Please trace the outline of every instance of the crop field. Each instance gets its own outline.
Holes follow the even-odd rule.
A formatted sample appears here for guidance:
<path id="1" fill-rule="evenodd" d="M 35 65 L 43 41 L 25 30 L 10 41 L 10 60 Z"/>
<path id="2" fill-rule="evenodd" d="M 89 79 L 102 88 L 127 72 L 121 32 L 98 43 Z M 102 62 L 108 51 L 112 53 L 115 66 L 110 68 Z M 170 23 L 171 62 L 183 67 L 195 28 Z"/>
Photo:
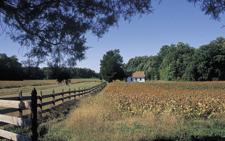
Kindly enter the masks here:
<path id="1" fill-rule="evenodd" d="M 23 95 L 30 95 L 31 92 L 33 88 L 36 88 L 39 94 L 41 90 L 43 94 L 47 94 L 52 93 L 53 89 L 54 89 L 55 92 L 61 92 L 62 90 L 67 91 L 70 89 L 70 90 L 79 89 L 90 87 L 100 83 L 100 80 L 96 79 L 72 79 L 70 84 L 68 85 L 63 84 L 65 83 L 59 83 L 55 80 L 33 80 L 15 81 L 0 81 L 0 97 L 9 96 L 15 96 L 19 95 L 19 92 L 22 91 Z"/>
<path id="2" fill-rule="evenodd" d="M 133 83 L 117 82 L 109 83 L 105 89 L 100 94 L 86 98 L 81 100 L 80 105 L 63 121 L 57 123 L 50 126 L 48 133 L 44 138 L 44 140 L 68 140 L 75 141 L 79 140 L 86 141 L 103 141 L 107 140 L 112 141 L 154 141 L 158 140 L 181 141 L 193 141 L 212 140 L 219 141 L 225 140 L 225 82 L 174 82 L 152 81 L 153 82 L 139 83 Z"/>
<path id="3" fill-rule="evenodd" d="M 142 115 L 148 112 L 151 112 L 155 114 L 167 113 L 171 113 L 177 115 L 181 115 L 187 118 L 202 118 L 206 119 L 215 117 L 223 115 L 225 116 L 225 82 L 180 82 L 160 83 L 155 82 L 151 83 L 142 83 L 144 84 L 137 83 L 133 83 L 129 84 L 125 83 L 115 83 L 109 84 L 105 92 L 109 99 L 112 99 L 114 104 L 115 108 L 119 111 L 126 114 L 137 115 Z"/>

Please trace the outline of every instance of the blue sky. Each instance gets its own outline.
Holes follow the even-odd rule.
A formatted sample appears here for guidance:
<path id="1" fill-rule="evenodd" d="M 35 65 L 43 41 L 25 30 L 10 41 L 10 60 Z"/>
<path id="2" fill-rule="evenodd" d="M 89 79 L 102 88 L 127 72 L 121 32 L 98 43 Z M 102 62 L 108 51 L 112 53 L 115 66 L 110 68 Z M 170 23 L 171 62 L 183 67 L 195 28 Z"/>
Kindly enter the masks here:
<path id="1" fill-rule="evenodd" d="M 193 47 L 198 47 L 201 45 L 208 43 L 213 40 L 220 36 L 225 36 L 225 28 L 221 28 L 225 23 L 224 14 L 221 21 L 216 21 L 211 19 L 208 15 L 204 15 L 200 8 L 192 3 L 188 3 L 187 0 L 162 0 L 161 4 L 153 3 L 154 12 L 152 14 L 133 17 L 130 22 L 121 20 L 117 27 L 110 28 L 108 32 L 100 39 L 91 34 L 87 34 L 87 44 L 90 48 L 86 53 L 86 59 L 78 63 L 77 67 L 86 67 L 99 71 L 100 60 L 105 52 L 112 49 L 120 49 L 121 55 L 123 56 L 125 64 L 130 58 L 137 56 L 152 55 L 157 54 L 162 46 L 166 44 L 171 44 L 179 42 L 184 42 L 189 44 Z M 23 56 L 26 52 L 26 47 L 20 47 L 17 43 L 13 43 L 6 35 L 1 35 L 0 38 L 1 47 L 0 48 L 0 53 L 5 53 L 9 55 L 17 55 L 20 60 L 24 60 Z"/>

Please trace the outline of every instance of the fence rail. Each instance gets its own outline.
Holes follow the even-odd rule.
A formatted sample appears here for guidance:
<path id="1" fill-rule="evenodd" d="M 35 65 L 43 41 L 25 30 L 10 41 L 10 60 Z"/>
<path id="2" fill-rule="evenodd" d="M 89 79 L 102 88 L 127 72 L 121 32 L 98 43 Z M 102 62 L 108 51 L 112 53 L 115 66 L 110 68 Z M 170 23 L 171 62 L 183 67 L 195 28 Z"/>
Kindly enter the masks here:
<path id="1" fill-rule="evenodd" d="M 6 115 L 0 114 L 0 122 L 8 124 L 16 125 L 17 126 L 30 126 L 31 124 L 31 120 L 34 120 L 31 118 L 19 117 Z M 11 100 L 0 100 L 0 107 L 8 108 L 12 108 L 17 109 L 20 111 L 31 108 L 32 104 L 29 103 L 31 102 L 24 101 L 26 102 L 21 101 Z M 32 139 L 29 137 L 21 135 L 11 132 L 1 129 L 0 130 L 0 137 L 10 140 L 17 141 L 21 141 L 26 140 L 24 141 L 29 141 Z M 33 98 L 33 93 L 37 91 L 32 91 L 32 96 Z M 32 113 L 36 111 L 32 111 L 31 111 Z M 34 139 L 33 139 L 31 140 L 36 140 Z"/>
<path id="2" fill-rule="evenodd" d="M 15 101 L 9 100 L 0 100 L 0 107 L 9 108 L 22 109 L 26 109 L 30 107 L 30 103 L 26 101 L 25 102 L 17 101 L 13 100 Z"/>
<path id="3" fill-rule="evenodd" d="M 31 122 L 30 118 L 26 118 L 24 117 L 22 118 L 14 116 L 11 116 L 0 114 L 0 122 L 2 122 L 15 125 L 18 126 L 27 126 L 31 124 Z"/>
<path id="4" fill-rule="evenodd" d="M 31 141 L 31 139 L 29 137 L 14 133 L 4 130 L 0 129 L 0 136 L 6 139 L 16 141 Z"/>
<path id="5" fill-rule="evenodd" d="M 37 131 L 38 125 L 38 115 L 42 115 L 39 117 L 41 118 L 43 113 L 56 106 L 62 104 L 67 101 L 74 99 L 78 96 L 95 93 L 101 90 L 106 86 L 106 82 L 102 82 L 101 84 L 85 89 L 80 90 L 66 91 L 62 90 L 62 92 L 60 93 L 55 93 L 54 91 L 50 94 L 42 95 L 42 92 L 40 92 L 40 95 L 37 95 L 37 91 L 34 89 L 31 94 L 31 96 L 22 96 L 22 92 L 20 93 L 18 97 L 4 97 L 0 98 L 0 107 L 6 108 L 13 109 L 12 111 L 19 111 L 19 116 L 13 116 L 7 115 L 0 113 L 0 123 L 11 124 L 17 126 L 23 127 L 26 126 L 31 126 L 32 136 L 30 137 L 18 134 L 1 129 L 0 130 L 0 138 L 3 138 L 15 141 L 37 141 L 38 139 L 38 135 Z M 23 110 L 29 110 L 31 114 L 28 117 L 23 115 Z M 62 103 L 58 104 L 57 103 L 57 102 L 61 102 Z M 45 109 L 42 108 L 45 107 L 49 106 Z"/>

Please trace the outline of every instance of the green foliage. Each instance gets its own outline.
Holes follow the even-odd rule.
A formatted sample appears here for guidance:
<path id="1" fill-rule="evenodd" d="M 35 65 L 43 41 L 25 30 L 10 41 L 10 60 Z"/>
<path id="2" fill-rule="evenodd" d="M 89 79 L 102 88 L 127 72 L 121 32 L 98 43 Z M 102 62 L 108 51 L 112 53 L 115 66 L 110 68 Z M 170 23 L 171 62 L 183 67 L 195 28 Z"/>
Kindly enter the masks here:
<path id="1" fill-rule="evenodd" d="M 214 41 L 213 41 L 206 45 L 201 46 L 196 52 L 194 58 L 194 69 L 196 69 L 195 79 L 196 77 L 198 81 L 199 80 L 225 80 L 225 68 L 224 70 L 225 62 L 225 39 L 221 37 L 222 38 L 218 38 Z"/>
<path id="2" fill-rule="evenodd" d="M 93 70 L 86 68 L 70 68 L 70 71 L 72 78 L 98 78 L 99 76 L 99 74 L 98 74 Z"/>
<path id="3" fill-rule="evenodd" d="M 70 81 L 68 80 L 72 78 L 70 73 L 68 69 L 64 67 L 60 67 L 56 65 L 51 65 L 53 66 L 50 66 L 51 73 L 50 78 L 54 79 L 58 79 L 56 80 L 61 83 L 61 82 L 65 80 L 66 84 L 67 83 Z"/>
<path id="4" fill-rule="evenodd" d="M 188 44 L 180 43 L 170 45 L 166 45 L 161 48 L 159 53 L 155 56 L 147 56 L 131 58 L 125 66 L 126 71 L 128 72 L 141 71 L 145 71 L 146 77 L 150 80 L 187 80 L 191 81 L 196 80 L 225 80 L 225 68 L 224 70 L 225 62 L 225 38 L 220 37 L 206 45 L 204 45 L 197 49 L 190 47 Z"/>
<path id="5" fill-rule="evenodd" d="M 18 41 L 23 46 L 27 46 L 31 49 L 28 55 L 42 59 L 46 59 L 47 56 L 52 56 L 52 60 L 56 63 L 66 60 L 67 63 L 71 65 L 75 65 L 77 60 L 84 59 L 85 51 L 89 48 L 85 45 L 86 41 L 86 32 L 92 32 L 95 36 L 101 37 L 112 26 L 116 25 L 118 21 L 122 18 L 126 20 L 130 20 L 132 16 L 141 14 L 150 13 L 152 9 L 151 5 L 151 1 L 147 0 L 137 1 L 130 0 L 120 1 L 122 0 L 104 1 L 95 0 L 81 1 L 68 0 L 64 1 L 50 1 L 37 0 L 33 1 L 0 1 L 0 5 L 1 17 L 0 24 L 5 24 L 8 28 L 8 32 L 10 36 L 14 41 Z"/>
<path id="6" fill-rule="evenodd" d="M 23 75 L 22 64 L 18 62 L 18 59 L 14 56 L 9 57 L 5 54 L 0 54 L 0 80 L 21 80 L 23 79 Z"/>
<path id="7" fill-rule="evenodd" d="M 171 69 L 170 66 L 166 66 L 168 67 L 164 67 L 164 68 L 160 70 L 160 79 L 165 80 L 172 80 L 172 74 L 170 72 Z"/>
<path id="8" fill-rule="evenodd" d="M 130 59 L 126 66 L 126 68 L 128 72 L 132 72 L 140 70 L 144 70 L 145 64 L 148 59 L 148 57 L 146 56 L 140 56 L 142 57 L 138 57 L 132 58 Z"/>
<path id="9" fill-rule="evenodd" d="M 167 51 L 166 55 L 164 52 L 165 50 L 161 53 L 158 54 L 163 54 L 164 56 L 160 57 L 163 58 L 162 61 L 160 68 L 160 74 L 161 74 L 160 78 L 164 80 L 179 80 L 184 79 L 184 75 L 187 67 L 190 62 L 192 61 L 192 57 L 194 53 L 194 49 L 192 48 L 187 44 L 181 43 L 176 44 L 178 45 L 173 45 L 166 47 L 168 51 Z"/>
<path id="10" fill-rule="evenodd" d="M 23 79 L 30 80 L 38 80 L 39 79 L 40 80 L 45 78 L 45 76 L 44 72 L 41 68 L 37 67 L 23 67 Z"/>
<path id="11" fill-rule="evenodd" d="M 40 68 L 38 67 L 29 60 L 27 62 L 23 61 L 23 68 L 22 65 L 15 56 L 8 57 L 6 54 L 0 54 L 0 80 L 24 80 L 47 79 L 58 79 L 59 81 L 60 82 L 67 79 L 74 78 L 97 78 L 99 77 L 97 73 L 91 69 L 85 68 L 60 67 L 56 65 L 50 65 L 50 67 Z"/>
<path id="12" fill-rule="evenodd" d="M 196 4 L 200 5 L 201 9 L 206 15 L 210 15 L 213 19 L 219 20 L 224 13 L 225 11 L 225 4 L 224 0 L 189 0 L 187 1 L 195 3 L 196 6 Z"/>
<path id="13" fill-rule="evenodd" d="M 154 80 L 158 80 L 159 78 L 159 72 L 158 70 L 160 65 L 159 61 L 160 61 L 158 56 L 142 56 L 144 57 L 139 57 L 131 58 L 125 66 L 126 71 L 129 73 L 137 71 L 145 71 L 146 77 L 149 79 Z"/>
<path id="14" fill-rule="evenodd" d="M 50 65 L 50 66 L 43 69 L 45 73 L 47 79 L 57 79 L 59 83 L 60 82 L 61 82 L 65 80 L 66 80 L 67 83 L 69 79 L 74 78 L 98 78 L 98 74 L 94 71 L 90 69 L 86 68 L 78 68 L 66 67 L 54 65 Z"/>
<path id="15" fill-rule="evenodd" d="M 100 63 L 100 74 L 102 78 L 103 79 L 109 82 L 111 82 L 113 80 L 120 79 L 121 81 L 124 77 L 125 76 L 123 68 L 123 59 L 121 55 L 120 56 L 120 52 L 117 48 L 116 50 L 111 50 L 107 52 L 104 55 Z"/>
<path id="16" fill-rule="evenodd" d="M 146 62 L 144 67 L 145 73 L 147 78 L 151 80 L 158 80 L 160 78 L 159 69 L 160 65 L 160 61 L 158 56 L 150 56 Z"/>

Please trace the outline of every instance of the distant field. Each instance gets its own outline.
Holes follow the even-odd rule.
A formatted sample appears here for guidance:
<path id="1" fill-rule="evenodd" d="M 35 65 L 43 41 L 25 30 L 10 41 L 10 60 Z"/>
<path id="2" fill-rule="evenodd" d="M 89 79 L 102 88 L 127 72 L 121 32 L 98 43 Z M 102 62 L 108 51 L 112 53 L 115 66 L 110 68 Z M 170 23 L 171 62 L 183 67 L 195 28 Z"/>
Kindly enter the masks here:
<path id="1" fill-rule="evenodd" d="M 225 82 L 176 82 L 154 81 L 153 82 L 141 83 L 131 83 L 117 82 L 109 83 L 102 93 L 92 97 L 86 98 L 82 100 L 80 106 L 71 113 L 66 120 L 63 121 L 50 126 L 49 133 L 45 136 L 45 140 L 51 141 L 56 140 L 64 140 L 73 141 L 77 140 L 88 141 L 103 141 L 107 140 L 112 141 L 154 141 L 158 140 L 181 141 L 186 141 L 221 140 L 225 140 Z"/>
<path id="2" fill-rule="evenodd" d="M 93 86 L 99 83 L 101 81 L 98 79 L 73 79 L 72 78 L 71 83 L 72 84 L 66 85 L 63 83 L 61 84 L 59 83 L 55 80 L 34 80 L 16 81 L 0 81 L 0 96 L 12 96 L 18 95 L 21 90 L 23 93 L 23 95 L 29 95 L 33 88 L 36 88 L 39 94 L 40 91 L 42 91 L 44 95 L 46 93 L 50 94 L 54 88 L 55 92 L 61 92 L 62 90 L 67 91 L 70 89 L 72 90 L 77 89 L 85 88 Z"/>
<path id="3" fill-rule="evenodd" d="M 57 84 L 59 83 L 55 80 L 25 80 L 21 81 L 0 81 L 0 89 L 5 88 L 13 88 L 17 87 L 32 86 L 40 86 L 53 84 Z M 72 78 L 71 83 L 76 83 L 88 81 L 99 81 L 99 79 L 73 79 Z"/>

